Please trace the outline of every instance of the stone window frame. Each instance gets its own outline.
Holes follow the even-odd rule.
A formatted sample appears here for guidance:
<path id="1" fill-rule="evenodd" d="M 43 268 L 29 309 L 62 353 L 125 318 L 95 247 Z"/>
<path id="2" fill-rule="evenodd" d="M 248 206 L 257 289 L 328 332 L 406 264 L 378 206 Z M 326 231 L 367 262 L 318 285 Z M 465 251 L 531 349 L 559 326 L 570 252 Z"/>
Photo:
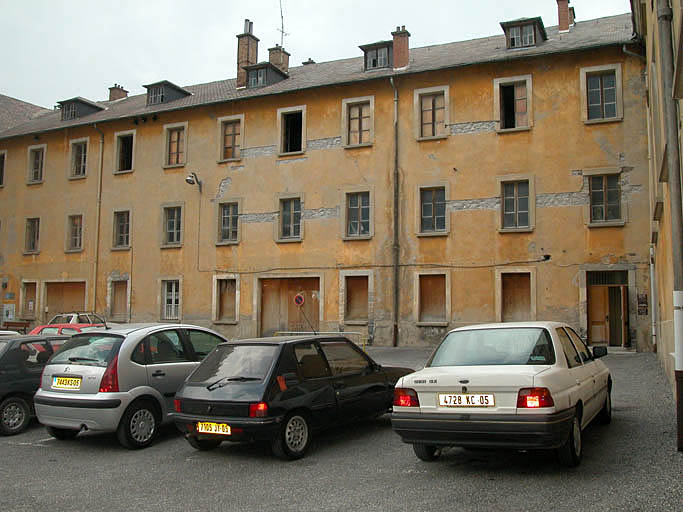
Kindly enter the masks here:
<path id="1" fill-rule="evenodd" d="M 37 279 L 27 279 L 21 278 L 21 285 L 19 291 L 19 313 L 21 318 L 26 319 L 34 319 L 38 318 L 38 313 L 39 309 L 38 304 L 40 295 L 39 290 L 40 281 Z M 35 292 L 33 314 L 26 310 L 24 310 L 24 306 L 26 290 L 26 284 L 35 284 Z"/>
<path id="2" fill-rule="evenodd" d="M 349 98 L 342 99 L 341 124 L 342 147 L 349 149 L 374 146 L 375 138 L 375 97 L 372 95 L 359 97 Z M 369 104 L 369 130 L 368 141 L 357 144 L 349 144 L 349 111 L 350 107 L 360 104 Z"/>
<path id="3" fill-rule="evenodd" d="M 45 180 L 45 176 L 47 152 L 47 143 L 31 145 L 27 147 L 27 170 L 26 181 L 27 185 L 42 184 Z M 32 174 L 32 153 L 38 150 L 42 150 L 42 159 L 40 171 L 40 179 L 34 180 Z"/>
<path id="4" fill-rule="evenodd" d="M 242 211 L 243 197 L 225 197 L 216 202 L 215 213 L 214 217 L 216 222 L 215 228 L 216 238 L 216 246 L 238 245 L 241 241 L 242 227 Z M 236 240 L 222 240 L 221 237 L 222 219 L 221 210 L 222 205 L 227 204 L 234 204 L 237 203 L 237 236 Z"/>
<path id="5" fill-rule="evenodd" d="M 534 124 L 533 107 L 533 86 L 531 74 L 520 75 L 507 77 L 502 77 L 493 79 L 493 118 L 496 122 L 496 131 L 498 134 L 511 133 L 523 131 L 528 131 L 532 129 Z M 514 84 L 524 82 L 526 87 L 527 112 L 528 126 L 509 128 L 501 128 L 502 119 L 501 112 L 501 103 L 500 90 L 501 86 L 513 85 Z"/>
<path id="6" fill-rule="evenodd" d="M 0 158 L 2 158 L 2 166 L 0 169 L 0 188 L 4 187 L 6 173 L 8 156 L 8 150 L 4 149 L 0 151 Z"/>
<path id="7" fill-rule="evenodd" d="M 620 205 L 621 219 L 608 221 L 592 221 L 591 218 L 590 186 L 589 182 L 584 184 L 588 192 L 588 201 L 584 206 L 582 211 L 583 215 L 584 224 L 589 228 L 624 227 L 628 221 L 628 201 L 623 201 L 623 189 L 620 188 Z M 607 167 L 603 168 L 594 168 L 582 170 L 582 176 L 589 181 L 591 176 L 604 176 L 618 174 L 621 187 L 622 182 L 622 169 L 618 167 Z"/>
<path id="8" fill-rule="evenodd" d="M 416 205 L 415 212 L 415 235 L 418 237 L 447 237 L 450 235 L 451 227 L 451 216 L 447 206 L 450 199 L 450 183 L 446 181 L 440 181 L 431 183 L 421 184 L 415 186 L 415 201 Z M 433 189 L 436 188 L 444 188 L 445 214 L 445 229 L 442 231 L 422 231 L 421 224 L 421 212 L 422 208 L 421 197 L 421 191 L 424 189 Z"/>
<path id="9" fill-rule="evenodd" d="M 185 219 L 185 205 L 183 201 L 176 201 L 174 202 L 166 202 L 161 204 L 161 227 L 160 234 L 161 238 L 160 243 L 160 249 L 166 249 L 179 248 L 183 246 L 184 241 Z M 180 208 L 180 238 L 178 242 L 173 242 L 171 243 L 167 242 L 166 231 L 166 210 L 170 208 Z"/>
<path id="10" fill-rule="evenodd" d="M 304 193 L 279 193 L 276 198 L 275 210 L 277 214 L 276 222 L 274 222 L 274 238 L 276 243 L 298 243 L 302 242 L 304 238 L 305 215 L 305 210 Z M 282 208 L 282 200 L 299 199 L 300 201 L 301 212 L 299 237 L 294 237 L 284 238 L 281 236 Z"/>
<path id="11" fill-rule="evenodd" d="M 42 216 L 33 216 L 31 217 L 25 217 L 24 228 L 24 234 L 23 255 L 35 255 L 40 253 L 40 233 L 42 221 Z M 28 220 L 38 219 L 38 229 L 35 244 L 35 248 L 30 250 L 27 248 L 28 244 L 27 236 L 28 226 Z"/>
<path id="12" fill-rule="evenodd" d="M 623 121 L 623 96 L 622 73 L 622 67 L 621 63 L 610 64 L 580 68 L 580 114 L 582 122 L 586 125 L 620 122 Z M 587 77 L 590 74 L 607 72 L 608 71 L 615 71 L 616 93 L 616 116 L 611 118 L 594 119 L 590 120 L 588 118 Z"/>
<path id="13" fill-rule="evenodd" d="M 419 270 L 414 273 L 413 314 L 416 327 L 446 327 L 449 325 L 452 311 L 451 304 L 451 273 L 449 268 L 435 268 L 433 269 L 427 269 Z M 420 276 L 424 275 L 443 275 L 445 278 L 445 320 L 441 321 L 420 321 L 420 313 L 421 309 L 420 298 Z"/>
<path id="14" fill-rule="evenodd" d="M 448 139 L 450 124 L 450 102 L 449 85 L 443 85 L 424 88 L 413 89 L 413 127 L 415 139 L 419 142 L 424 141 Z M 444 97 L 444 133 L 440 135 L 430 136 L 421 136 L 421 96 L 438 94 L 442 93 Z"/>
<path id="15" fill-rule="evenodd" d="M 340 234 L 342 241 L 348 241 L 369 240 L 373 238 L 375 233 L 374 229 L 375 205 L 375 200 L 374 187 L 370 186 L 357 185 L 343 188 L 340 193 Z M 369 205 L 370 209 L 369 216 L 369 233 L 364 235 L 349 236 L 347 233 L 347 198 L 349 194 L 367 192 L 369 192 Z"/>
<path id="16" fill-rule="evenodd" d="M 85 216 L 82 211 L 78 211 L 74 212 L 70 212 L 66 214 L 66 227 L 64 251 L 66 253 L 74 253 L 83 252 L 84 248 L 85 230 Z M 75 217 L 81 217 L 81 224 L 80 247 L 71 247 L 71 219 Z"/>
<path id="17" fill-rule="evenodd" d="M 133 208 L 116 208 L 112 210 L 112 240 L 111 251 L 126 251 L 131 249 L 132 245 L 133 229 L 132 230 L 133 222 Z M 116 245 L 117 235 L 116 214 L 128 212 L 128 245 Z"/>
<path id="18" fill-rule="evenodd" d="M 188 161 L 189 131 L 189 124 L 188 120 L 183 122 L 179 122 L 166 124 L 163 125 L 163 135 L 162 139 L 163 143 L 162 154 L 162 169 L 168 169 L 181 168 L 186 166 Z M 169 137 L 171 132 L 180 128 L 182 128 L 183 132 L 183 158 L 181 163 L 170 164 L 168 163 L 170 154 L 169 155 L 170 146 L 169 148 L 170 139 Z"/>
<path id="19" fill-rule="evenodd" d="M 107 287 L 106 304 L 107 318 L 112 319 L 112 321 L 117 321 L 112 312 L 113 303 L 112 298 L 114 286 L 114 283 L 121 282 L 126 282 L 126 307 L 125 322 L 130 322 L 131 316 L 131 297 L 132 291 L 131 280 L 129 274 L 124 274 L 124 276 L 115 277 L 111 275 L 107 277 Z"/>
<path id="20" fill-rule="evenodd" d="M 502 312 L 503 290 L 502 286 L 503 282 L 503 274 L 525 273 L 530 275 L 530 321 L 535 321 L 537 318 L 537 284 L 536 267 L 529 266 L 525 267 L 501 267 L 495 268 L 495 314 L 496 322 L 502 322 Z"/>
<path id="21" fill-rule="evenodd" d="M 136 129 L 120 131 L 114 133 L 114 149 L 115 149 L 113 165 L 113 174 L 125 174 L 134 172 L 135 167 L 136 139 Z M 132 134 L 131 164 L 131 168 L 118 170 L 120 159 L 121 143 L 121 138 Z"/>
<path id="22" fill-rule="evenodd" d="M 374 316 L 374 298 L 375 276 L 375 271 L 371 270 L 341 270 L 339 273 L 339 321 L 340 325 L 366 326 Z M 368 320 L 346 320 L 346 277 L 368 277 Z"/>
<path id="23" fill-rule="evenodd" d="M 277 111 L 277 132 L 278 136 L 277 149 L 277 153 L 279 157 L 287 156 L 300 155 L 305 153 L 307 144 L 307 114 L 307 104 L 295 106 L 278 108 Z M 302 116 L 301 151 L 284 152 L 283 121 L 283 116 L 286 114 L 294 113 L 297 112 L 301 112 Z"/>
<path id="24" fill-rule="evenodd" d="M 217 163 L 235 162 L 243 159 L 242 155 L 244 147 L 245 114 L 237 114 L 235 115 L 230 115 L 217 118 L 217 142 L 218 152 Z M 224 151 L 224 127 L 226 123 L 238 122 L 239 124 L 240 133 L 238 139 L 239 149 L 240 147 L 239 157 L 233 158 L 223 158 Z"/>
<path id="25" fill-rule="evenodd" d="M 239 323 L 240 313 L 240 274 L 223 273 L 225 274 L 214 274 L 212 278 L 212 323 L 219 325 L 236 325 Z M 219 300 L 218 285 L 220 280 L 235 280 L 235 318 L 232 320 L 220 320 L 218 317 L 218 306 Z"/>
<path id="26" fill-rule="evenodd" d="M 183 313 L 183 275 L 173 275 L 171 276 L 162 276 L 157 279 L 157 288 L 158 292 L 157 297 L 157 303 L 159 315 L 159 321 L 169 323 L 182 323 Z M 177 318 L 167 318 L 165 315 L 166 282 L 170 282 L 173 281 L 178 281 L 178 313 Z"/>
<path id="27" fill-rule="evenodd" d="M 89 137 L 83 137 L 81 138 L 73 139 L 69 140 L 69 153 L 67 171 L 67 179 L 72 181 L 77 180 L 84 179 L 88 176 L 89 154 L 90 152 Z M 81 175 L 74 174 L 74 157 L 75 159 L 74 146 L 77 144 L 81 144 L 85 142 L 85 172 Z"/>
<path id="28" fill-rule="evenodd" d="M 521 173 L 519 174 L 509 174 L 496 176 L 496 180 L 500 201 L 499 211 L 497 217 L 497 229 L 499 233 L 515 233 L 534 232 L 536 225 L 536 202 L 535 175 L 528 173 Z M 505 183 L 518 182 L 527 181 L 529 189 L 528 201 L 529 205 L 529 227 L 504 227 L 503 223 L 504 207 L 503 186 Z"/>

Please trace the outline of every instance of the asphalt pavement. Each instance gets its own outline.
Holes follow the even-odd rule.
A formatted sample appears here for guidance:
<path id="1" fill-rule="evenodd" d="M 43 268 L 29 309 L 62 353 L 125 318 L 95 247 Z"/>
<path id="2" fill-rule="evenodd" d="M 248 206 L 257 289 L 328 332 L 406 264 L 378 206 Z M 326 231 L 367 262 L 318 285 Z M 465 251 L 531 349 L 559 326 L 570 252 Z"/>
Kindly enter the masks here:
<path id="1" fill-rule="evenodd" d="M 224 444 L 212 452 L 199 452 L 190 447 L 171 424 L 163 429 L 157 442 L 147 450 L 129 451 L 120 447 L 112 434 L 83 434 L 73 441 L 58 441 L 49 437 L 42 426 L 34 423 L 28 432 L 14 437 L 0 437 L 0 511 L 29 511 L 251 511 L 274 510 L 297 511 L 486 511 L 490 510 L 683 511 L 683 453 L 676 452 L 674 406 L 671 389 L 654 354 L 609 354 L 604 360 L 614 374 L 613 420 L 610 425 L 592 425 L 584 433 L 584 459 L 577 469 L 560 468 L 552 453 L 482 452 L 449 449 L 434 463 L 418 461 L 409 445 L 403 444 L 391 429 L 388 416 L 341 427 L 317 434 L 306 458 L 289 463 L 273 458 L 267 445 Z M 431 349 L 370 347 L 367 351 L 381 364 L 421 368 Z"/>

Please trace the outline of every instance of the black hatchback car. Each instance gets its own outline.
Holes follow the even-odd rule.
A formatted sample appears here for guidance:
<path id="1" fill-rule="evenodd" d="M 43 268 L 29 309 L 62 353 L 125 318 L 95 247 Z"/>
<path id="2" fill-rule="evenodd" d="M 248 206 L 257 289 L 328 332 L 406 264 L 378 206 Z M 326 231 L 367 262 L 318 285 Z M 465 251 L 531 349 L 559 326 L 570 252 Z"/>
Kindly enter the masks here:
<path id="1" fill-rule="evenodd" d="M 15 335 L 0 337 L 0 434 L 5 435 L 17 434 L 25 430 L 28 426 L 31 418 L 34 414 L 33 397 L 40 385 L 42 371 L 48 359 L 70 337 L 66 336 L 37 336 Z"/>
<path id="2" fill-rule="evenodd" d="M 174 420 L 194 449 L 205 450 L 216 448 L 222 441 L 270 441 L 275 454 L 284 459 L 297 459 L 303 456 L 308 448 L 313 430 L 358 418 L 378 416 L 391 409 L 394 385 L 399 378 L 414 371 L 408 368 L 381 367 L 347 338 L 335 336 L 297 336 L 236 340 L 218 345 L 190 375 L 176 394 Z"/>

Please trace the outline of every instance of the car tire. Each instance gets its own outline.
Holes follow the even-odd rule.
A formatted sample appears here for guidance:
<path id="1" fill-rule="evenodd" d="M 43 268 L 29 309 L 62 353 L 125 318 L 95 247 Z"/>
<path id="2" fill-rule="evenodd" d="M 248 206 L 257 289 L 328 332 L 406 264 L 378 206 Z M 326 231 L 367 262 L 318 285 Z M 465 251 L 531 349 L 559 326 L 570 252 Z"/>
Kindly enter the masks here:
<path id="1" fill-rule="evenodd" d="M 426 462 L 430 462 L 436 460 L 440 455 L 440 449 L 433 445 L 429 445 L 416 443 L 412 445 L 415 455 L 421 460 Z"/>
<path id="2" fill-rule="evenodd" d="M 311 431 L 309 422 L 306 415 L 300 412 L 295 412 L 287 415 L 276 437 L 272 442 L 272 449 L 274 454 L 280 458 L 287 460 L 294 460 L 302 458 L 305 454 L 310 444 L 311 436 Z"/>
<path id="3" fill-rule="evenodd" d="M 199 439 L 194 436 L 188 436 L 186 439 L 191 446 L 196 449 L 202 451 L 208 451 L 212 450 L 216 448 L 223 442 L 219 439 Z"/>
<path id="4" fill-rule="evenodd" d="M 149 446 L 153 441 L 157 433 L 157 427 L 160 422 L 156 408 L 154 403 L 148 400 L 140 400 L 133 403 L 127 408 L 122 417 L 117 430 L 117 434 L 120 444 L 128 449 L 140 449 Z"/>
<path id="5" fill-rule="evenodd" d="M 612 415 L 611 390 L 611 386 L 609 386 L 607 392 L 606 398 L 603 407 L 600 411 L 598 415 L 598 419 L 600 423 L 605 424 L 605 425 L 611 423 Z"/>
<path id="6" fill-rule="evenodd" d="M 77 436 L 80 430 L 59 428 L 48 426 L 45 427 L 49 435 L 56 439 L 61 440 L 69 440 L 73 439 Z"/>
<path id="7" fill-rule="evenodd" d="M 564 444 L 557 450 L 557 454 L 560 464 L 566 467 L 575 467 L 579 465 L 582 455 L 582 435 L 580 419 L 578 414 L 573 417 L 572 426 L 568 438 Z"/>
<path id="8" fill-rule="evenodd" d="M 13 435 L 18 434 L 26 430 L 30 422 L 31 412 L 29 404 L 23 399 L 19 397 L 11 397 L 4 400 L 0 405 L 0 432 L 4 435 Z"/>

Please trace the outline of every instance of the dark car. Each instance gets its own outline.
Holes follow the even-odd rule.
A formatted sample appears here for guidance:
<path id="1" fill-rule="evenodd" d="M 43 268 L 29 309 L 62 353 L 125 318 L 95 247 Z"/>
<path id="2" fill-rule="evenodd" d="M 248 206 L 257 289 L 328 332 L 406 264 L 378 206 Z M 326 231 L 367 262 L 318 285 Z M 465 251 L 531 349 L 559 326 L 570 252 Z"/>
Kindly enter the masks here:
<path id="1" fill-rule="evenodd" d="M 236 340 L 218 345 L 187 379 L 176 395 L 174 417 L 176 424 L 194 448 L 204 450 L 214 449 L 223 441 L 269 441 L 275 454 L 284 459 L 297 459 L 303 456 L 308 448 L 313 430 L 359 418 L 379 416 L 392 408 L 394 383 L 413 369 L 381 367 L 347 338 L 336 336 L 297 336 Z"/>
<path id="2" fill-rule="evenodd" d="M 67 336 L 35 336 L 17 335 L 0 337 L 0 434 L 7 435 L 17 434 L 27 429 L 31 418 L 34 414 L 33 397 L 40 384 L 42 371 L 51 355 L 70 337 Z"/>

